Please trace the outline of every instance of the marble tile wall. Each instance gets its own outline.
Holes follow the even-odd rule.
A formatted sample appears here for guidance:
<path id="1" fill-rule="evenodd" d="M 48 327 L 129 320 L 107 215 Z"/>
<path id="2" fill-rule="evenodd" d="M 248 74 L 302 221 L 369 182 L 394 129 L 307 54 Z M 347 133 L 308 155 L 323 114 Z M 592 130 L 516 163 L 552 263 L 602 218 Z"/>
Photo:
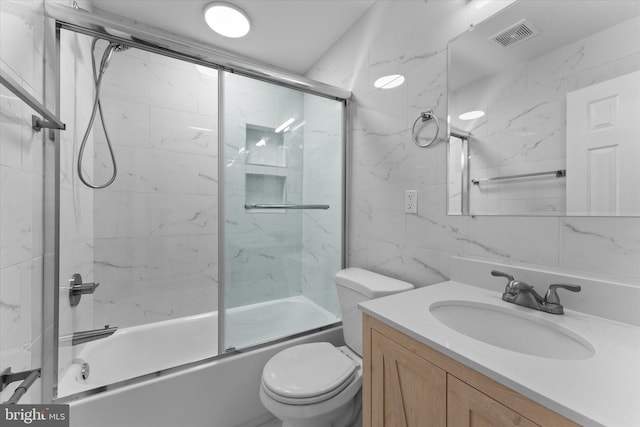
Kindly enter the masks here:
<path id="1" fill-rule="evenodd" d="M 352 119 L 351 180 L 349 211 L 349 265 L 366 268 L 423 286 L 446 280 L 450 275 L 449 261 L 452 255 L 474 257 L 508 263 L 524 263 L 569 269 L 585 273 L 611 276 L 640 287 L 640 218 L 500 217 L 459 217 L 446 215 L 446 144 L 441 141 L 428 149 L 417 148 L 410 138 L 410 128 L 420 111 L 434 109 L 439 118 L 447 116 L 446 74 L 447 60 L 446 49 L 448 41 L 510 2 L 493 2 L 479 11 L 466 1 L 378 1 L 307 73 L 309 77 L 352 90 L 354 99 Z M 376 78 L 389 73 L 403 73 L 406 78 L 405 84 L 395 89 L 383 91 L 375 89 L 372 84 Z M 404 190 L 418 189 L 418 214 L 405 214 L 403 210 Z"/>
<path id="2" fill-rule="evenodd" d="M 34 132 L 31 128 L 31 116 L 35 112 L 0 84 L 0 372 L 10 366 L 13 372 L 42 367 L 42 298 L 44 255 L 44 204 L 43 191 L 45 179 L 43 133 Z M 4 1 L 0 1 L 0 68 L 37 99 L 44 100 L 43 74 L 44 36 L 43 6 L 41 1 Z M 37 381 L 20 403 L 38 402 L 40 398 L 41 384 Z M 0 394 L 0 401 L 7 400 L 19 383 L 14 383 Z"/>
<path id="3" fill-rule="evenodd" d="M 118 167 L 118 177 L 110 187 L 93 192 L 93 241 L 95 280 L 102 283 L 94 297 L 93 327 L 98 328 L 107 324 L 123 327 L 142 324 L 217 310 L 218 244 L 217 71 L 208 69 L 203 73 L 193 64 L 132 48 L 122 52 L 114 53 L 104 78 L 101 98 L 107 131 L 114 149 Z M 98 121 L 95 132 L 94 182 L 104 183 L 111 175 L 112 168 L 102 126 Z M 98 42 L 98 50 L 105 49 L 106 41 Z"/>
<path id="4" fill-rule="evenodd" d="M 301 294 L 301 249 L 302 211 L 288 210 L 244 210 L 245 201 L 266 196 L 246 192 L 259 189 L 259 185 L 247 187 L 247 183 L 260 181 L 260 177 L 271 178 L 272 184 L 279 183 L 285 186 L 279 191 L 281 200 L 275 200 L 277 191 L 270 191 L 264 203 L 301 203 L 303 195 L 303 128 L 293 129 L 305 119 L 303 94 L 283 87 L 228 73 L 225 77 L 224 155 L 225 171 L 225 232 L 227 264 L 225 268 L 226 280 L 226 307 L 228 308 L 293 296 Z M 264 160 L 274 157 L 250 153 L 257 150 L 270 150 L 269 145 L 258 147 L 254 141 L 247 142 L 246 125 L 274 130 L 291 117 L 296 120 L 289 131 L 284 131 L 284 142 L 280 149 L 285 150 L 283 163 L 251 163 L 260 158 Z M 247 174 L 255 179 L 247 181 Z"/>
<path id="5" fill-rule="evenodd" d="M 60 205 L 59 284 L 59 337 L 69 337 L 76 331 L 93 329 L 93 295 L 84 295 L 79 305 L 71 307 L 68 294 L 68 282 L 73 274 L 80 273 L 85 283 L 97 281 L 94 272 L 94 191 L 82 185 L 76 172 L 76 166 L 79 148 L 89 121 L 93 100 L 92 68 L 89 54 L 90 48 L 90 39 L 72 32 L 62 31 L 60 41 L 60 118 L 67 126 L 65 131 L 60 133 Z M 82 346 L 71 346 L 69 340 L 60 339 L 58 355 L 58 375 L 63 376 L 73 360 L 81 350 Z M 89 134 L 83 164 L 84 176 L 91 182 L 94 178 L 93 151 L 94 143 L 93 134 Z"/>
<path id="6" fill-rule="evenodd" d="M 586 38 L 566 45 L 525 63 L 520 63 L 492 77 L 470 84 L 450 94 L 449 101 L 451 111 L 460 112 L 482 109 L 488 113 L 478 120 L 462 121 L 452 114 L 451 123 L 455 127 L 474 133 L 470 149 L 470 178 L 478 178 L 562 169 L 566 168 L 566 97 L 567 93 L 640 69 L 640 43 L 626 34 L 640 34 L 640 18 L 636 17 Z M 472 185 L 470 189 L 470 210 L 472 214 L 511 214 L 538 213 L 561 214 L 565 212 L 565 180 L 545 177 L 526 181 Z"/>
<path id="7" fill-rule="evenodd" d="M 303 203 L 314 204 L 326 204 L 331 207 L 327 210 L 302 210 L 302 294 L 339 317 L 340 311 L 334 281 L 334 276 L 342 261 L 341 232 L 342 214 L 341 216 L 342 196 L 340 191 L 342 172 L 342 108 L 341 103 L 321 97 L 305 94 L 304 99 L 305 123 L 304 129 L 303 178 Z"/>

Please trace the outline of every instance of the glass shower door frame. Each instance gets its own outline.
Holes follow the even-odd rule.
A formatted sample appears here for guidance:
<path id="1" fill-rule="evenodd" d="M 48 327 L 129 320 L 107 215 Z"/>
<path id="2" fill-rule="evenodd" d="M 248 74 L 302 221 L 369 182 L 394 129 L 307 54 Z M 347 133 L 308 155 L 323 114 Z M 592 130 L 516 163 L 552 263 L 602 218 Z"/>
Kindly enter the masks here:
<path id="1" fill-rule="evenodd" d="M 49 87 L 47 103 L 56 113 L 60 113 L 60 30 L 63 29 L 116 42 L 123 42 L 134 47 L 173 58 L 218 69 L 220 77 L 218 85 L 222 85 L 224 72 L 232 72 L 342 102 L 342 170 L 341 183 L 342 195 L 341 218 L 341 267 L 346 266 L 347 248 L 346 236 L 348 188 L 349 176 L 347 172 L 350 159 L 350 131 L 348 122 L 351 92 L 271 68 L 220 52 L 205 45 L 151 28 L 129 28 L 112 19 L 87 13 L 56 4 L 46 4 L 45 28 L 54 40 L 54 49 L 45 49 L 45 56 L 48 63 L 53 64 L 53 72 L 45 74 L 45 87 Z M 45 216 L 45 253 L 44 268 L 45 286 L 43 292 L 43 332 L 42 401 L 46 403 L 52 402 L 63 403 L 69 399 L 57 395 L 58 376 L 59 314 L 59 301 L 61 297 L 61 280 L 59 276 L 60 248 L 60 143 L 61 139 L 59 131 L 54 131 L 53 147 L 47 147 L 45 162 L 51 166 L 53 179 L 45 179 L 45 207 L 54 214 Z M 142 377 L 109 385 L 70 396 L 74 399 L 118 388 L 202 364 L 229 355 L 219 351 L 217 356 L 146 375 Z M 224 308 L 224 266 L 220 262 L 219 267 L 219 311 Z M 218 156 L 220 186 L 224 183 L 224 172 L 223 156 Z M 219 327 L 219 343 L 224 344 L 224 316 L 220 316 Z M 220 227 L 219 246 L 224 244 L 224 227 Z M 224 198 L 219 194 L 219 213 L 224 211 Z M 107 30 L 116 30 L 121 37 L 115 36 Z M 221 134 L 217 143 L 220 149 L 223 139 Z M 219 215 L 219 224 L 223 224 L 223 215 Z M 218 102 L 222 102 L 222 90 Z M 219 112 L 218 121 L 223 116 Z"/>

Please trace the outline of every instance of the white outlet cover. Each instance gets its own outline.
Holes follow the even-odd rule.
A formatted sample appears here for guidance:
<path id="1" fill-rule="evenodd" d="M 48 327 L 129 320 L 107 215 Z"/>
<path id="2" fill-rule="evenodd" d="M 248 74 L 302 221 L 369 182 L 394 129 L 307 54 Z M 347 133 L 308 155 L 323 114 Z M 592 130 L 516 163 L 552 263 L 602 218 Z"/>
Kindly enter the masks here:
<path id="1" fill-rule="evenodd" d="M 404 209 L 405 213 L 417 213 L 418 194 L 417 190 L 406 190 L 405 193 L 405 202 Z"/>

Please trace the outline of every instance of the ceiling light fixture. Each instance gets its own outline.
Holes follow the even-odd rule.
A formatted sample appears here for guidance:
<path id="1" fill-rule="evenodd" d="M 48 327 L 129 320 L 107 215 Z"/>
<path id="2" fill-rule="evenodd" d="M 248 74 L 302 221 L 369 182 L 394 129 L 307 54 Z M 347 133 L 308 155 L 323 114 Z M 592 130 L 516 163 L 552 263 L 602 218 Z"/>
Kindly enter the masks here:
<path id="1" fill-rule="evenodd" d="M 487 5 L 489 2 L 489 0 L 476 0 L 475 4 L 475 8 L 479 10 L 480 9 Z"/>
<path id="2" fill-rule="evenodd" d="M 239 38 L 245 36 L 250 31 L 250 22 L 245 12 L 236 6 L 225 2 L 214 2 L 208 4 L 204 10 L 204 18 L 209 27 L 219 34 L 226 37 L 233 38 Z"/>
<path id="3" fill-rule="evenodd" d="M 485 112 L 480 110 L 473 110 L 475 111 L 470 111 L 463 113 L 458 116 L 460 120 L 472 120 L 483 117 L 485 114 Z"/>
<path id="4" fill-rule="evenodd" d="M 389 75 L 378 78 L 374 83 L 374 87 L 381 89 L 389 89 L 394 88 L 403 84 L 405 80 L 404 76 L 399 74 L 392 74 L 394 75 Z"/>

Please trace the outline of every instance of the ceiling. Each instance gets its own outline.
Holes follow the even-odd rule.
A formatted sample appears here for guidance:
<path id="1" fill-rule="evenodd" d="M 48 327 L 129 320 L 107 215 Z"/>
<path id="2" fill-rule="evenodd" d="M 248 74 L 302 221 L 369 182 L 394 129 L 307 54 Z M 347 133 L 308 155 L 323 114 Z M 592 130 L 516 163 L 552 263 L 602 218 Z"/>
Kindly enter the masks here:
<path id="1" fill-rule="evenodd" d="M 451 65 L 449 69 L 449 89 L 456 89 L 508 69 L 515 64 L 520 64 L 611 27 L 634 17 L 640 15 L 640 2 L 624 0 L 590 1 L 582 2 L 579 8 L 575 7 L 575 0 L 550 2 L 524 1 L 516 3 L 452 41 L 449 45 L 449 50 Z M 491 41 L 492 37 L 519 22 L 525 19 L 538 30 L 540 34 L 521 43 L 505 49 Z"/>
<path id="2" fill-rule="evenodd" d="M 223 49 L 257 61 L 294 72 L 302 75 L 362 16 L 375 0 L 224 0 L 241 8 L 248 14 L 252 27 L 251 32 L 243 38 L 231 39 L 221 36 L 211 30 L 206 24 L 203 17 L 203 8 L 212 1 L 204 0 L 91 0 L 94 7 L 112 13 Z"/>

